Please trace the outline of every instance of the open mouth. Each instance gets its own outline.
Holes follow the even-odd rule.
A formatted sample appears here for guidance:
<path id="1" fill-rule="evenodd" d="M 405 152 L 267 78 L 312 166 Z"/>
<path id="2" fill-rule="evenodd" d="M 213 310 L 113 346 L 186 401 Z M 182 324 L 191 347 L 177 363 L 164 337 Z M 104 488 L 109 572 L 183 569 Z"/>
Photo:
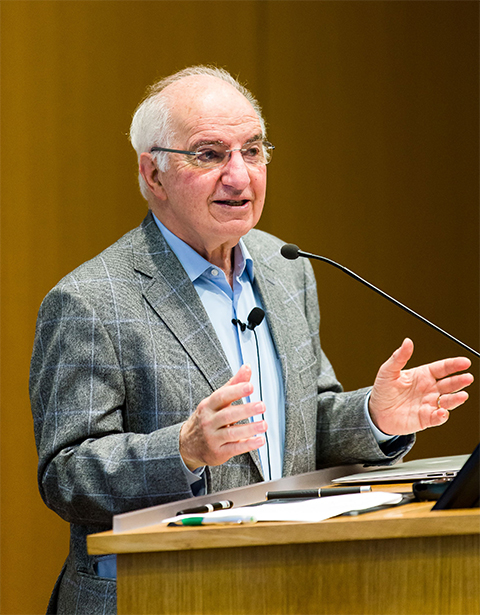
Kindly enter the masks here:
<path id="1" fill-rule="evenodd" d="M 230 206 L 234 207 L 238 207 L 246 205 L 249 201 L 248 199 L 245 199 L 241 200 L 215 200 L 215 203 L 222 205 Z"/>

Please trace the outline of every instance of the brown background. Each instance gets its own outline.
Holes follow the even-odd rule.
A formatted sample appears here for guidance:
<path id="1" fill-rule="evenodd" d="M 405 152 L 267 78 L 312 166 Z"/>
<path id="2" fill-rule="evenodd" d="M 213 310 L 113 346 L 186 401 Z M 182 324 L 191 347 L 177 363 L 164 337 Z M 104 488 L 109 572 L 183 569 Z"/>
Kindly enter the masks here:
<path id="1" fill-rule="evenodd" d="M 43 505 L 36 488 L 36 458 L 27 389 L 29 363 L 37 309 L 44 295 L 61 277 L 139 223 L 147 210 L 136 186 L 135 156 L 126 137 L 132 113 L 148 83 L 193 63 L 214 63 L 241 77 L 261 100 L 270 127 L 269 136 L 277 148 L 269 173 L 269 192 L 261 227 L 307 250 L 335 258 L 472 346 L 479 347 L 478 53 L 479 7 L 477 1 L 335 1 L 325 2 L 281 1 L 1 1 L 2 86 L 2 388 L 1 561 L 3 614 L 41 614 L 68 546 L 68 525 Z M 407 335 L 415 340 L 416 350 L 412 365 L 458 353 L 455 345 L 338 271 L 316 263 L 322 316 L 322 342 L 347 390 L 370 384 L 379 365 Z M 479 383 L 472 386 L 470 401 L 441 428 L 420 434 L 411 458 L 472 452 L 479 435 Z"/>

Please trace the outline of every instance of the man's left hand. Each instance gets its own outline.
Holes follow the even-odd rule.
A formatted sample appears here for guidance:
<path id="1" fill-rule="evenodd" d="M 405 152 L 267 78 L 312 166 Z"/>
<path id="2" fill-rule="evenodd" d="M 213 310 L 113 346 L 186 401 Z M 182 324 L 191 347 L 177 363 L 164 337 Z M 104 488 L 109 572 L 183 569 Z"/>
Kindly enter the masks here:
<path id="1" fill-rule="evenodd" d="M 386 362 L 379 369 L 370 398 L 369 407 L 371 417 L 377 428 L 389 435 L 405 435 L 445 423 L 449 417 L 449 411 L 463 404 L 468 398 L 468 393 L 462 390 L 473 382 L 473 376 L 468 373 L 458 373 L 469 368 L 471 361 L 465 357 L 450 358 L 407 370 L 403 369 L 413 354 L 413 343 L 408 337 Z"/>

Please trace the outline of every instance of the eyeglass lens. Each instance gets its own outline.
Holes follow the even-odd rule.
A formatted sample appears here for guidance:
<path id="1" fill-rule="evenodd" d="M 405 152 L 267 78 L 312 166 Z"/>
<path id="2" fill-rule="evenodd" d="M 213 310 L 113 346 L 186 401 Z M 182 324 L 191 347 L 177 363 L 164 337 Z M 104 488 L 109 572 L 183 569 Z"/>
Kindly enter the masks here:
<path id="1" fill-rule="evenodd" d="M 265 144 L 261 141 L 248 144 L 248 145 L 242 148 L 230 149 L 224 144 L 212 144 L 202 146 L 197 149 L 195 153 L 196 162 L 199 166 L 206 167 L 213 167 L 221 165 L 229 158 L 232 152 L 240 151 L 246 164 L 256 165 L 267 164 L 271 157 L 270 148 L 274 148 L 269 144 Z"/>

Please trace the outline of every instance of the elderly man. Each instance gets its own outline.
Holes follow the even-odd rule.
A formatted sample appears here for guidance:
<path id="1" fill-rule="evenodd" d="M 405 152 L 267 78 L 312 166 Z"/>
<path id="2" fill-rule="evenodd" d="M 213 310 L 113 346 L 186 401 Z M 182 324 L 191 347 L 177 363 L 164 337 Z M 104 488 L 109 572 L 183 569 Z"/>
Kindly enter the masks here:
<path id="1" fill-rule="evenodd" d="M 408 338 L 380 368 L 373 388 L 344 393 L 319 345 L 319 315 L 314 277 L 308 261 L 285 261 L 278 252 L 283 242 L 254 228 L 261 216 L 266 190 L 266 167 L 274 147 L 266 140 L 264 123 L 256 100 L 225 71 L 195 66 L 157 83 L 136 111 L 131 128 L 131 141 L 138 154 L 141 189 L 150 209 L 142 225 L 63 279 L 44 299 L 39 314 L 31 371 L 31 396 L 39 458 L 39 486 L 46 504 L 71 523 L 71 551 L 51 599 L 50 613 L 115 613 L 115 580 L 107 561 L 87 555 L 86 534 L 110 528 L 113 514 L 328 466 L 354 462 L 395 463 L 413 444 L 413 432 L 446 422 L 450 410 L 467 400 L 463 388 L 473 380 L 469 374 L 457 374 L 470 366 L 467 358 L 448 359 L 407 371 L 403 370 L 414 349 Z M 265 320 L 245 326 L 253 307 L 262 308 Z"/>

